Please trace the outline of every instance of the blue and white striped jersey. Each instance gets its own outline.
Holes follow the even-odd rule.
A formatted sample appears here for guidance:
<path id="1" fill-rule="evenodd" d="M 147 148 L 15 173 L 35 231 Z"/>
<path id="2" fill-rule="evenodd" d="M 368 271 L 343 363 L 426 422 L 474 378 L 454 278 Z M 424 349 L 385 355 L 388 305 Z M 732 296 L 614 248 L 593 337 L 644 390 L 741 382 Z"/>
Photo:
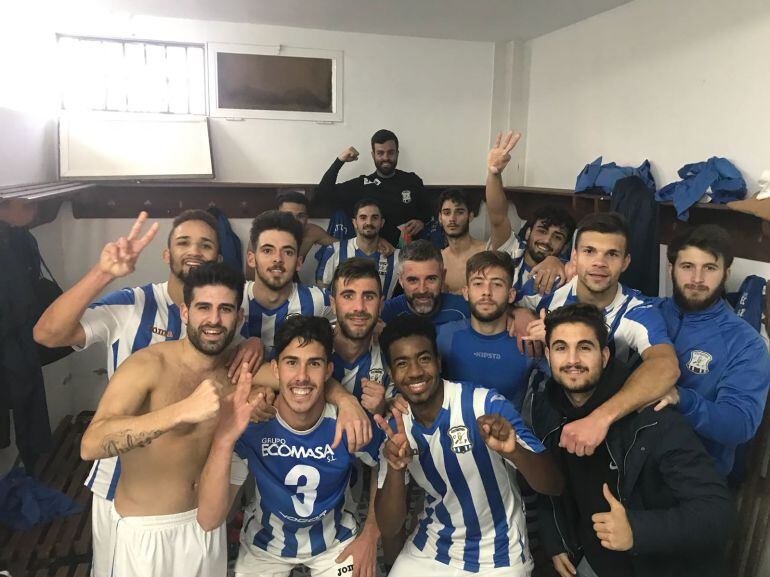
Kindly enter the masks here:
<path id="1" fill-rule="evenodd" d="M 398 260 L 398 250 L 389 256 L 385 256 L 378 252 L 368 255 L 358 248 L 356 237 L 335 242 L 330 246 L 324 248 L 322 257 L 316 271 L 316 280 L 326 286 L 330 286 L 336 269 L 344 261 L 353 256 L 371 259 L 377 267 L 382 284 L 384 298 L 391 298 L 398 281 L 398 277 L 396 269 Z"/>
<path id="2" fill-rule="evenodd" d="M 443 380 L 444 398 L 442 408 L 431 427 L 422 427 L 410 414 L 404 415 L 405 429 L 415 455 L 406 471 L 426 492 L 425 506 L 411 539 L 415 547 L 442 563 L 467 571 L 476 572 L 501 567 L 532 567 L 532 559 L 528 549 L 524 510 L 520 492 L 501 455 L 488 449 L 479 432 L 476 419 L 487 414 L 500 414 L 511 422 L 515 429 L 519 446 L 534 452 L 542 452 L 544 448 L 534 435 L 527 429 L 512 404 L 494 390 L 476 387 L 469 383 L 460 383 Z M 387 460 L 380 456 L 379 487 L 383 485 L 387 472 Z"/>
<path id="3" fill-rule="evenodd" d="M 632 366 L 640 362 L 640 355 L 651 346 L 661 344 L 672 344 L 668 336 L 665 321 L 653 301 L 635 289 L 618 284 L 617 294 L 611 303 L 604 310 L 605 321 L 609 329 L 609 345 L 615 357 Z M 523 304 L 537 313 L 542 309 L 551 311 L 577 301 L 576 289 L 578 278 L 574 277 L 571 281 L 550 294 L 543 296 L 538 295 L 525 298 Z"/>
<path id="4" fill-rule="evenodd" d="M 507 241 L 500 246 L 497 250 L 508 253 L 512 257 L 515 270 L 513 287 L 516 291 L 515 303 L 527 297 L 539 296 L 535 287 L 534 280 L 530 278 L 532 268 L 525 263 L 526 242 L 520 239 L 513 230 Z M 487 250 L 491 250 L 491 246 L 488 242 Z M 554 281 L 554 284 L 559 281 Z"/>
<path id="5" fill-rule="evenodd" d="M 295 560 L 299 563 L 355 536 L 358 527 L 352 513 L 356 506 L 348 500 L 348 486 L 356 456 L 369 466 L 375 466 L 384 435 L 377 427 L 373 427 L 373 437 L 369 444 L 354 455 L 348 453 L 346 437 L 335 450 L 330 447 L 335 434 L 337 409 L 326 403 L 321 419 L 308 431 L 297 431 L 288 426 L 278 414 L 273 420 L 257 424 L 251 423 L 236 444 L 231 467 L 231 485 L 242 485 L 249 473 L 255 478 L 255 499 L 246 507 L 241 542 L 247 547 L 253 546 L 277 556 Z"/>
<path id="6" fill-rule="evenodd" d="M 264 360 L 272 360 L 274 352 L 274 342 L 275 332 L 289 315 L 300 314 L 308 316 L 324 317 L 333 322 L 335 318 L 332 312 L 329 293 L 322 289 L 315 287 L 310 287 L 294 282 L 289 298 L 280 305 L 272 309 L 265 308 L 254 299 L 253 292 L 254 281 L 248 281 L 245 287 L 243 305 L 245 320 L 241 333 L 244 338 L 255 337 L 261 338 L 264 349 Z"/>
<path id="7" fill-rule="evenodd" d="M 332 376 L 344 386 L 346 390 L 360 400 L 362 393 L 361 380 L 364 378 L 381 383 L 388 388 L 388 378 L 384 363 L 384 358 L 378 344 L 373 343 L 368 351 L 351 363 L 347 363 L 335 352 L 332 358 L 334 368 Z"/>
<path id="8" fill-rule="evenodd" d="M 84 347 L 73 347 L 78 351 L 87 348 L 96 342 L 101 342 L 107 345 L 108 356 L 107 369 L 110 379 L 118 366 L 133 353 L 154 343 L 183 338 L 186 334 L 186 328 L 182 323 L 179 309 L 173 302 L 168 292 L 167 281 L 112 292 L 88 306 L 80 321 L 86 336 Z M 97 496 L 113 500 L 120 472 L 118 457 L 95 461 L 85 483 Z"/>

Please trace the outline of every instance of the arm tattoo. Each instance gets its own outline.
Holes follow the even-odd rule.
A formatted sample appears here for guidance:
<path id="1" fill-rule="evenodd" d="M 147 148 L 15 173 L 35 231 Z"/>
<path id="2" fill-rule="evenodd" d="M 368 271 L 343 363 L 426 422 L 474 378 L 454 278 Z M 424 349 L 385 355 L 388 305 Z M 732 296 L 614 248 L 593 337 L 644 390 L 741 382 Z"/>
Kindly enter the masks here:
<path id="1" fill-rule="evenodd" d="M 104 440 L 103 445 L 103 450 L 109 457 L 113 457 L 136 448 L 145 447 L 149 445 L 152 441 L 161 435 L 163 431 L 158 430 L 136 433 L 130 430 L 125 430 L 107 436 Z"/>

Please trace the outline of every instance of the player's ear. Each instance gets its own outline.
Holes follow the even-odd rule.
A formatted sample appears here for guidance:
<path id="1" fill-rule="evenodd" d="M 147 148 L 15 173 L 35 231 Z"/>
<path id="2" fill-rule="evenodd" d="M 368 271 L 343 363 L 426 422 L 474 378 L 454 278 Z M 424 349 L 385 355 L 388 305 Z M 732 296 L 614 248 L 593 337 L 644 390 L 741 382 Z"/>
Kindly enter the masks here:
<path id="1" fill-rule="evenodd" d="M 189 319 L 189 310 L 186 304 L 184 302 L 180 304 L 180 316 L 182 321 L 185 325 L 188 323 Z"/>
<path id="2" fill-rule="evenodd" d="M 606 368 L 608 362 L 610 357 L 610 351 L 609 347 L 605 346 L 602 350 L 602 368 Z"/>
<path id="3" fill-rule="evenodd" d="M 255 252 L 250 248 L 247 252 L 247 262 L 248 266 L 252 268 L 256 268 L 256 263 Z"/>
<path id="4" fill-rule="evenodd" d="M 468 288 L 467 283 L 466 285 L 462 287 L 462 293 L 463 297 L 467 303 L 469 301 L 468 292 Z"/>
<path id="5" fill-rule="evenodd" d="M 326 372 L 324 382 L 329 381 L 327 380 L 331 378 L 333 372 L 334 366 L 333 362 L 330 359 L 327 363 Z"/>
<path id="6" fill-rule="evenodd" d="M 240 325 L 244 318 L 245 314 L 245 312 L 243 308 L 239 306 L 238 313 L 238 318 L 237 325 Z"/>
<path id="7" fill-rule="evenodd" d="M 508 304 L 513 304 L 515 300 L 516 296 L 516 292 L 515 288 L 511 287 L 509 291 Z"/>
<path id="8" fill-rule="evenodd" d="M 336 303 L 336 299 L 334 295 L 331 291 L 331 287 L 329 287 L 329 297 L 333 315 L 337 317 Z"/>
<path id="9" fill-rule="evenodd" d="M 298 252 L 297 257 L 296 271 L 298 274 L 300 270 L 301 270 L 303 262 L 303 258 Z"/>
<path id="10" fill-rule="evenodd" d="M 162 252 L 162 257 L 163 261 L 167 264 L 170 264 L 170 252 L 168 248 L 164 248 Z"/>
<path id="11" fill-rule="evenodd" d="M 275 359 L 271 360 L 271 365 L 275 379 L 279 379 L 278 363 L 278 359 Z"/>

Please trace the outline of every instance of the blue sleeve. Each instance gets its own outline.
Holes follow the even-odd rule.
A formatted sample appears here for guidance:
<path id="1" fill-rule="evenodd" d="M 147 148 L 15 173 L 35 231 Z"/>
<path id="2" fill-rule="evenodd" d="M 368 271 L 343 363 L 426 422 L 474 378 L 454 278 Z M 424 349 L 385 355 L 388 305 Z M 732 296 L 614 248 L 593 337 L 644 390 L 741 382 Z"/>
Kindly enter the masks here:
<path id="1" fill-rule="evenodd" d="M 531 431 L 525 425 L 520 415 L 509 401 L 495 390 L 489 390 L 485 402 L 485 414 L 499 414 L 509 421 L 513 426 L 517 436 L 519 444 L 532 452 L 537 453 L 545 451 L 544 447 Z"/>
<path id="2" fill-rule="evenodd" d="M 379 459 L 381 447 L 386 439 L 384 432 L 380 429 L 374 421 L 372 421 L 372 437 L 369 443 L 356 452 L 356 456 L 369 466 L 375 466 Z M 396 426 L 394 422 L 392 426 Z"/>
<path id="3" fill-rule="evenodd" d="M 400 296 L 386 300 L 383 307 L 380 317 L 386 324 L 395 319 L 403 309 L 403 295 L 398 295 Z"/>
<path id="4" fill-rule="evenodd" d="M 696 390 L 685 387 L 678 387 L 680 398 L 677 408 L 698 434 L 721 444 L 736 446 L 749 440 L 754 436 L 761 421 L 770 385 L 770 358 L 763 341 L 757 336 L 737 354 L 732 357 L 722 374 L 722 378 L 716 385 L 716 398 L 712 401 L 705 398 Z"/>
<path id="5" fill-rule="evenodd" d="M 316 253 L 316 259 L 319 261 L 316 269 L 315 276 L 316 282 L 320 281 L 324 282 L 324 276 L 327 265 L 334 253 L 334 246 L 332 245 L 320 248 Z"/>

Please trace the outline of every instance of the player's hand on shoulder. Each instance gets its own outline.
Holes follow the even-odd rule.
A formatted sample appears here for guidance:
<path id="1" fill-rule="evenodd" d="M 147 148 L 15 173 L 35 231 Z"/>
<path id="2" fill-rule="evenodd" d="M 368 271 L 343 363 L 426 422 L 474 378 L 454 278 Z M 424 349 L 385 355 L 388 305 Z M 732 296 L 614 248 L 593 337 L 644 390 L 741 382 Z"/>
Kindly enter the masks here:
<path id="1" fill-rule="evenodd" d="M 249 373 L 254 373 L 259 367 L 263 359 L 263 347 L 262 340 L 257 337 L 250 337 L 240 342 L 233 352 L 231 358 L 226 365 L 228 369 L 228 377 L 234 385 L 238 382 L 243 366 L 247 369 Z"/>
<path id="2" fill-rule="evenodd" d="M 355 161 L 359 158 L 359 153 L 353 146 L 349 146 L 338 155 L 338 159 L 343 162 L 350 162 Z"/>
<path id="3" fill-rule="evenodd" d="M 148 215 L 143 211 L 138 216 L 127 236 L 122 236 L 115 241 L 107 243 L 101 251 L 98 266 L 100 271 L 115 278 L 126 276 L 134 271 L 137 259 L 143 250 L 153 239 L 159 227 L 158 223 L 153 223 L 144 235 L 140 237 L 141 232 Z"/>
<path id="4" fill-rule="evenodd" d="M 481 416 L 477 420 L 477 425 L 480 433 L 485 443 L 490 449 L 500 453 L 511 454 L 516 448 L 516 434 L 511 423 L 500 414 L 490 414 Z"/>
<path id="5" fill-rule="evenodd" d="M 347 395 L 339 401 L 337 406 L 338 410 L 336 431 L 334 439 L 332 444 L 332 448 L 336 448 L 342 440 L 343 433 L 347 435 L 348 452 L 354 453 L 360 450 L 370 442 L 372 437 L 372 433 L 371 422 L 366 412 L 362 406 L 353 395 Z"/>
<path id="6" fill-rule="evenodd" d="M 391 411 L 395 421 L 396 431 L 392 429 L 387 421 L 383 416 L 377 415 L 374 418 L 377 424 L 385 434 L 388 439 L 383 447 L 383 454 L 387 461 L 389 466 L 397 470 L 403 470 L 408 466 L 412 459 L 412 449 L 405 431 L 405 427 L 402 413 L 394 407 Z"/>
<path id="7" fill-rule="evenodd" d="M 213 378 L 207 378 L 201 382 L 191 394 L 186 398 L 179 402 L 181 413 L 181 422 L 188 424 L 195 424 L 205 422 L 218 416 L 222 402 L 222 385 Z"/>
<path id="8" fill-rule="evenodd" d="M 387 257 L 395 252 L 395 248 L 384 238 L 380 237 L 377 250 L 384 256 Z"/>
<path id="9" fill-rule="evenodd" d="M 372 414 L 382 414 L 385 410 L 385 386 L 381 383 L 367 379 L 361 379 L 362 388 L 361 405 Z"/>
<path id="10" fill-rule="evenodd" d="M 387 413 L 390 413 L 394 407 L 402 414 L 407 414 L 409 411 L 409 406 L 408 402 L 404 396 L 398 393 L 393 398 L 388 401 Z"/>
<path id="11" fill-rule="evenodd" d="M 553 285 L 558 281 L 557 288 L 563 286 L 566 281 L 566 273 L 565 266 L 559 258 L 550 254 L 533 268 L 530 275 L 534 280 L 536 289 L 541 296 L 550 293 Z"/>
<path id="12" fill-rule="evenodd" d="M 255 423 L 264 422 L 270 420 L 275 417 L 276 411 L 274 404 L 276 396 L 276 392 L 271 388 L 263 386 L 258 386 L 251 390 L 249 398 L 252 410 L 250 420 Z"/>

